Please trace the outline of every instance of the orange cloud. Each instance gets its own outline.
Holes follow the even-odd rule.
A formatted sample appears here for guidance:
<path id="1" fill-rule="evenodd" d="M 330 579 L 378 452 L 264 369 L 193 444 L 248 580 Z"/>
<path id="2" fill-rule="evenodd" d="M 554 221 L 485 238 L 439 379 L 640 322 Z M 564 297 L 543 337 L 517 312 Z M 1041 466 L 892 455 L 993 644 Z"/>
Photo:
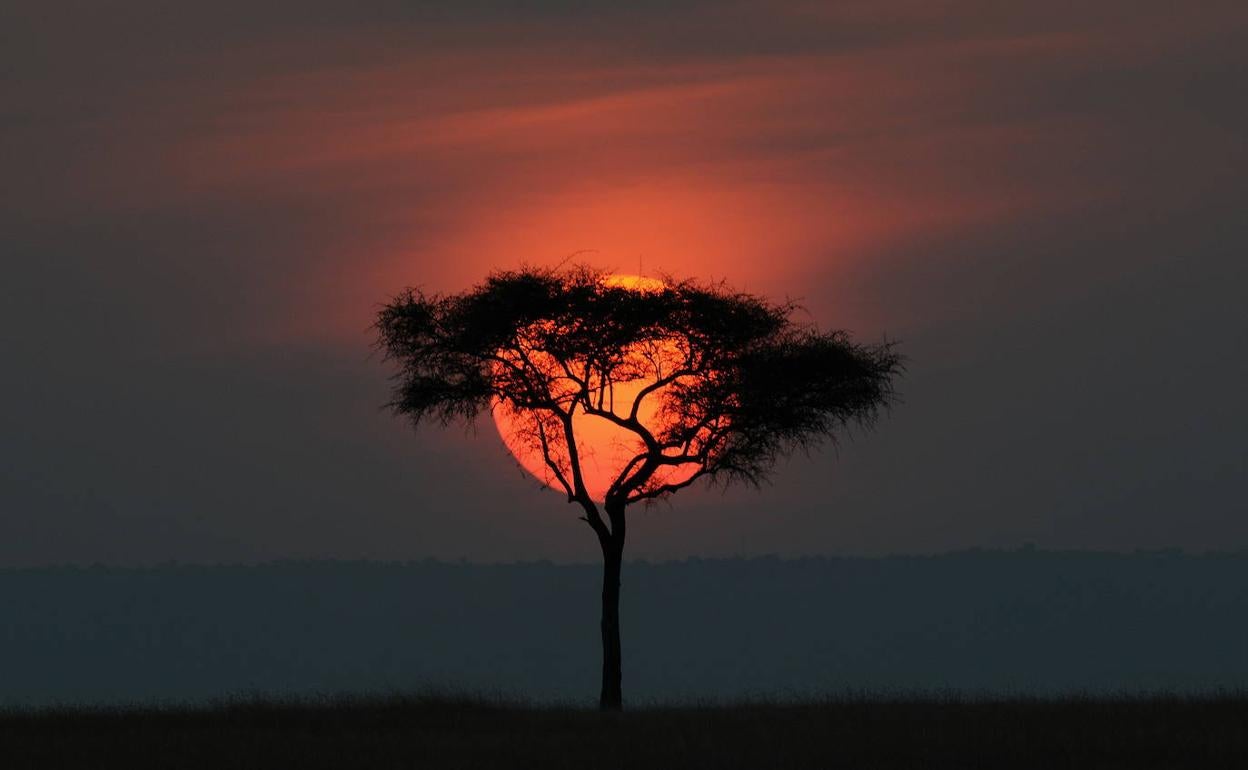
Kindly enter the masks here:
<path id="1" fill-rule="evenodd" d="M 308 253 L 284 258 L 302 288 L 286 322 L 265 325 L 271 334 L 355 335 L 376 300 L 406 283 L 456 290 L 498 267 L 556 262 L 585 249 L 602 267 L 716 277 L 768 293 L 806 295 L 812 282 L 832 287 L 872 268 L 885 252 L 988 222 L 1087 205 L 1120 192 L 1115 159 L 1131 148 L 1115 115 L 1087 107 L 1079 90 L 1103 68 L 1147 64 L 1183 45 L 1182 35 L 1160 50 L 1136 23 L 1051 23 L 1024 12 L 949 19 L 919 3 L 837 5 L 794 4 L 759 23 L 759 34 L 802 38 L 798 31 L 836 22 L 849 42 L 792 45 L 793 53 L 723 53 L 625 46 L 619 41 L 553 46 L 540 28 L 526 44 L 486 37 L 475 45 L 370 50 L 384 35 L 349 34 L 334 48 L 341 63 L 255 71 L 245 63 L 274 53 L 308 61 L 306 45 L 270 43 L 243 50 L 221 81 L 185 83 L 149 92 L 154 127 L 177 126 L 168 136 L 117 137 L 103 177 L 138 180 L 152 204 L 215 201 L 289 209 L 329 230 Z"/>

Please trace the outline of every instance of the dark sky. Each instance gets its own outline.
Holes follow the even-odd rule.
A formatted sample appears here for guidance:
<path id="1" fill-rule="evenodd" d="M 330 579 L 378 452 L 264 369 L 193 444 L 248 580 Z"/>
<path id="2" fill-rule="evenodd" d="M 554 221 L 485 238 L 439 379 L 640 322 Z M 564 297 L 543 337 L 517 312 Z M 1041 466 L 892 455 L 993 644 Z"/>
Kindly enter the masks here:
<path id="1" fill-rule="evenodd" d="M 445 292 L 467 288 L 493 269 L 560 262 L 573 252 L 606 269 L 667 271 L 802 301 L 819 326 L 851 328 L 863 340 L 900 339 L 910 360 L 900 404 L 875 433 L 784 465 L 764 491 L 687 489 L 670 504 L 632 515 L 632 556 L 929 552 L 971 546 L 1243 548 L 1248 545 L 1248 309 L 1248 99 L 1248 12 L 1242 2 L 940 2 L 540 3 L 260 2 L 229 4 L 18 2 L 0 9 L 0 565 L 343 558 L 597 559 L 597 545 L 572 508 L 514 468 L 488 422 L 471 431 L 412 430 L 378 408 L 387 398 L 386 367 L 371 352 L 368 328 L 378 304 L 409 283 Z"/>

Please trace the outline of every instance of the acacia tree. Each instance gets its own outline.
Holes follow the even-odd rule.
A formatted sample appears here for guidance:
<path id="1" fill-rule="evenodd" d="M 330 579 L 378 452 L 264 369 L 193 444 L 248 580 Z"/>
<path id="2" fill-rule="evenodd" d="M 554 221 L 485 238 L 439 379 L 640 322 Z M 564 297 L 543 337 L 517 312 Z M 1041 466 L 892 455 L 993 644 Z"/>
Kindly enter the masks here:
<path id="1" fill-rule="evenodd" d="M 831 438 L 851 424 L 870 425 L 893 398 L 893 383 L 902 366 L 893 344 L 855 344 L 845 331 L 822 332 L 791 320 L 795 306 L 692 281 L 665 280 L 630 286 L 583 266 L 567 271 L 536 269 L 494 273 L 475 289 L 455 295 L 431 295 L 409 288 L 383 307 L 376 322 L 380 349 L 398 366 L 390 408 L 419 424 L 430 419 L 446 424 L 503 409 L 520 442 L 542 460 L 548 484 L 565 493 L 597 536 L 603 555 L 601 709 L 616 710 L 622 705 L 619 591 L 628 506 L 668 496 L 700 479 L 756 485 L 767 478 L 777 459 Z M 587 418 L 605 421 L 632 438 L 633 452 L 597 488 L 586 478 L 586 447 L 576 433 Z"/>

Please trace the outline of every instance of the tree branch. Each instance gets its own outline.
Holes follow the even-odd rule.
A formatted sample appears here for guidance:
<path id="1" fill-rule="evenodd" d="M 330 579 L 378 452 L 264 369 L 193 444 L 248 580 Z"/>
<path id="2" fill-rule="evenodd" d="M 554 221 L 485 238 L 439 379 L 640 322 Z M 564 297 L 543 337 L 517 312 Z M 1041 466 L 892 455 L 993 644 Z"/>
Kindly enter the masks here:
<path id="1" fill-rule="evenodd" d="M 665 484 L 659 486 L 627 497 L 625 503 L 630 504 L 645 499 L 653 499 L 663 495 L 673 493 L 690 485 L 695 481 L 709 472 L 709 468 L 703 467 L 697 470 L 694 474 L 687 479 L 681 482 Z"/>
<path id="2" fill-rule="evenodd" d="M 689 369 L 680 369 L 667 376 L 658 378 L 652 383 L 644 387 L 640 390 L 635 398 L 630 411 L 628 419 L 635 421 L 637 420 L 641 402 L 645 397 L 658 390 L 674 382 L 680 377 L 695 375 L 696 371 Z"/>
<path id="3" fill-rule="evenodd" d="M 539 439 L 544 460 L 568 495 L 569 503 L 575 499 L 574 491 L 552 455 L 548 438 L 543 424 L 540 418 L 535 417 Z"/>
<path id="4" fill-rule="evenodd" d="M 586 414 L 603 418 L 622 428 L 632 431 L 640 437 L 650 451 L 655 451 L 659 450 L 659 444 L 650 431 L 637 420 L 633 418 L 621 418 L 612 411 L 596 408 L 582 402 L 582 409 Z"/>

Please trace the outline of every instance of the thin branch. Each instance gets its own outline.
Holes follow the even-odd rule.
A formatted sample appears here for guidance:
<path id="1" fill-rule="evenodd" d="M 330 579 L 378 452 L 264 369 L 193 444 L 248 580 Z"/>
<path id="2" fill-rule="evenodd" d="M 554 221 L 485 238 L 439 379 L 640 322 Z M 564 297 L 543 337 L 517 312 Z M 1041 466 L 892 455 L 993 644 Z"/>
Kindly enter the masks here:
<path id="1" fill-rule="evenodd" d="M 549 440 L 546 434 L 545 428 L 540 418 L 535 418 L 543 457 L 547 465 L 567 494 L 570 503 L 575 499 L 574 491 L 558 464 L 554 459 L 550 447 Z"/>
<path id="2" fill-rule="evenodd" d="M 687 479 L 681 482 L 664 484 L 652 489 L 643 491 L 626 498 L 626 502 L 629 504 L 646 499 L 653 499 L 664 495 L 673 493 L 690 485 L 703 476 L 709 473 L 710 469 L 706 467 L 702 467 Z"/>
<path id="3" fill-rule="evenodd" d="M 698 373 L 690 369 L 680 369 L 667 376 L 658 378 L 652 383 L 642 388 L 634 400 L 628 418 L 630 420 L 636 421 L 637 419 L 641 403 L 644 398 L 654 392 L 674 382 L 680 377 L 693 375 Z"/>
<path id="4" fill-rule="evenodd" d="M 635 418 L 622 418 L 610 411 L 593 407 L 582 403 L 582 409 L 586 414 L 603 418 L 622 428 L 632 431 L 640 437 L 650 451 L 656 451 L 660 448 L 658 443 L 651 432 Z"/>

